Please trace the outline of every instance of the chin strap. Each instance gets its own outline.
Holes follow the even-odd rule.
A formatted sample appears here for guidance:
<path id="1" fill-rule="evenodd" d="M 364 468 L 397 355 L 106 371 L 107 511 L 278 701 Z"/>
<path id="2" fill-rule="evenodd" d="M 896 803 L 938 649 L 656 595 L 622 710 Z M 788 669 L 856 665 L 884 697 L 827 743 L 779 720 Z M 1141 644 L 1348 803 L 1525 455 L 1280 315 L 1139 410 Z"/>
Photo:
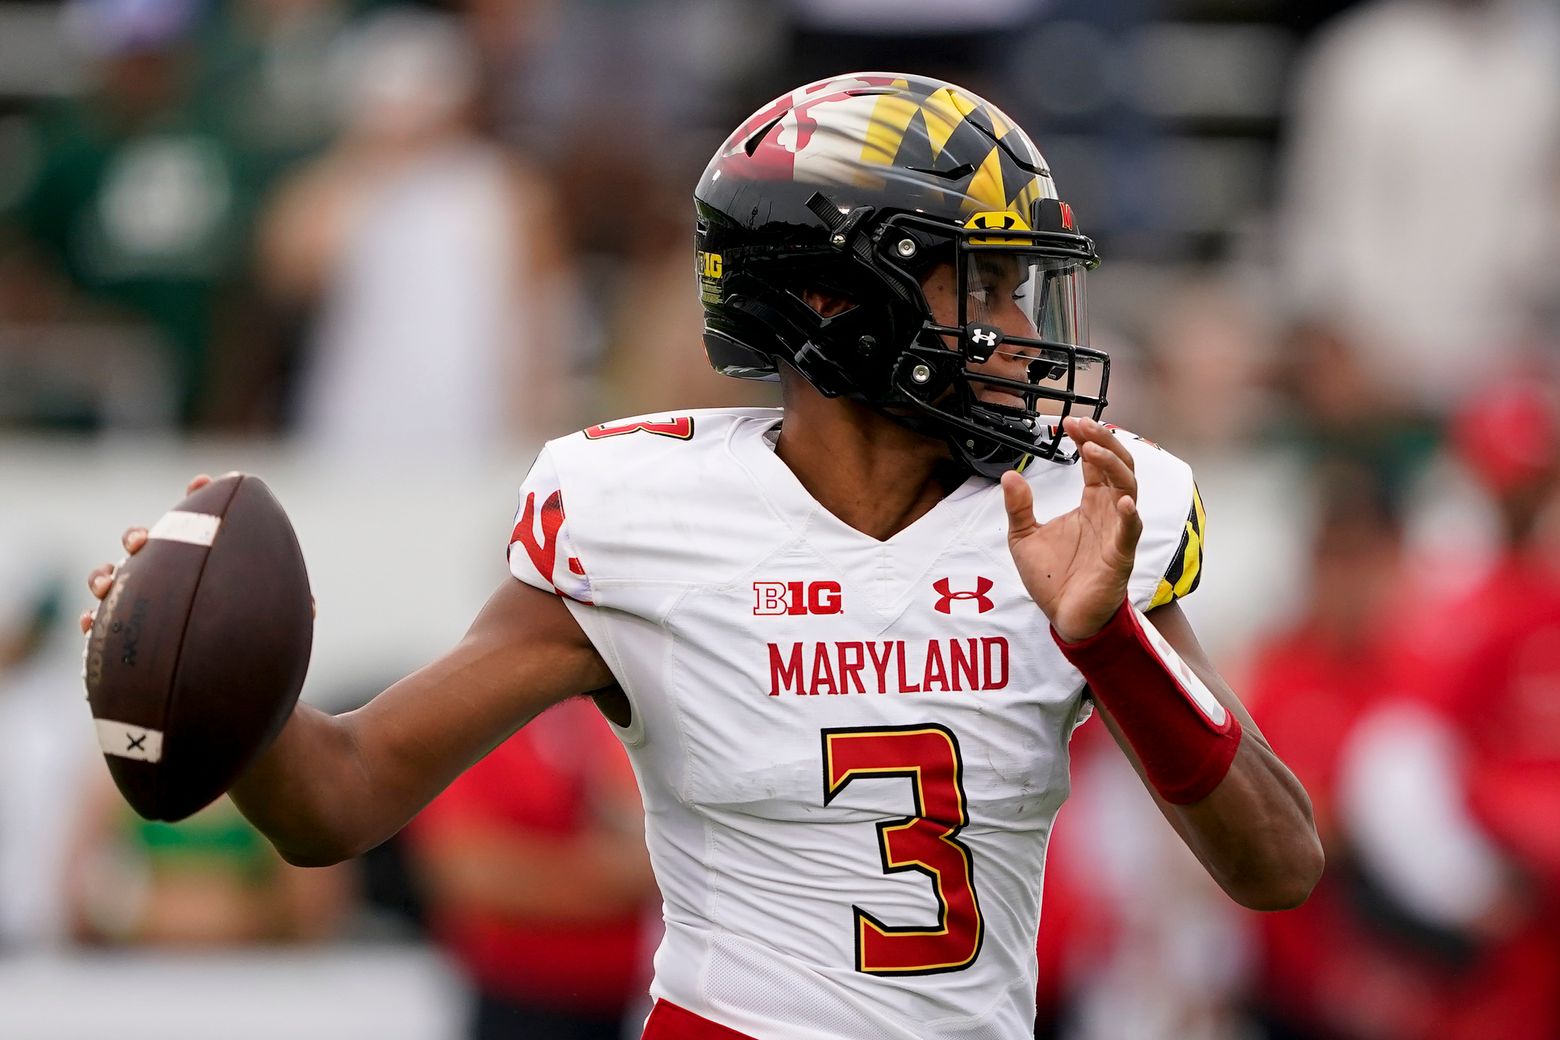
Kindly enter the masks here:
<path id="1" fill-rule="evenodd" d="M 1142 764 L 1148 782 L 1165 801 L 1179 805 L 1192 804 L 1210 795 L 1228 772 L 1240 744 L 1242 730 L 1238 719 L 1218 700 L 1139 610 L 1125 600 L 1099 633 L 1079 642 L 1069 644 L 1052 627 L 1052 636 L 1066 658 L 1081 672 L 1097 702 L 1109 711 Z"/>

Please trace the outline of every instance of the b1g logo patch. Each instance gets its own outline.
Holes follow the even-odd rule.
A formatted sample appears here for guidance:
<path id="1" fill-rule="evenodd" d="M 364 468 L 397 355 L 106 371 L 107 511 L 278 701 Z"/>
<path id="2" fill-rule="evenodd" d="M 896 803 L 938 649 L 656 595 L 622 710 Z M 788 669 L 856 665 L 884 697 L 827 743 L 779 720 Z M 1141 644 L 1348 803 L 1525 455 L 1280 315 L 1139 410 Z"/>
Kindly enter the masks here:
<path id="1" fill-rule="evenodd" d="M 718 253 L 700 250 L 696 254 L 696 265 L 701 291 L 701 300 L 706 303 L 720 303 L 722 294 L 721 288 L 724 274 L 724 265 L 723 256 Z"/>
<path id="2" fill-rule="evenodd" d="M 842 585 L 835 581 L 818 581 L 814 582 L 794 581 L 785 582 L 755 581 L 753 585 L 755 596 L 754 616 L 776 616 L 831 615 L 843 613 Z"/>
<path id="3" fill-rule="evenodd" d="M 584 429 L 583 434 L 589 440 L 597 440 L 640 432 L 682 440 L 692 439 L 694 429 L 694 422 L 692 416 L 678 416 L 663 420 L 640 420 L 616 424 L 600 424 Z"/>

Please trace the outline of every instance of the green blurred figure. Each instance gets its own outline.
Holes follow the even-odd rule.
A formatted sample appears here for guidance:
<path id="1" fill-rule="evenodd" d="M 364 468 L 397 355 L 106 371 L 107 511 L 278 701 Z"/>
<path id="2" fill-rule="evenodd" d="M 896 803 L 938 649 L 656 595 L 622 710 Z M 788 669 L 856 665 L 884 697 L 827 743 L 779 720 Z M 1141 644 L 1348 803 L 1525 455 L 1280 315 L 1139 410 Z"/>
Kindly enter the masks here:
<path id="1" fill-rule="evenodd" d="M 320 83 L 336 20 L 334 0 L 260 0 L 244 5 L 222 5 L 206 16 L 192 0 L 75 0 L 64 9 L 66 31 L 88 62 L 86 90 L 34 112 L 26 130 L 29 175 L 7 205 L 0 199 L 0 264 L 32 284 L 51 284 L 55 305 L 43 310 L 0 293 L 0 323 L 129 323 L 151 331 L 173 384 L 173 418 L 183 426 L 261 427 L 270 426 L 283 342 L 248 289 L 253 215 L 274 177 L 322 143 L 327 122 Z M 102 416 L 68 410 L 45 418 L 69 425 L 94 425 Z"/>

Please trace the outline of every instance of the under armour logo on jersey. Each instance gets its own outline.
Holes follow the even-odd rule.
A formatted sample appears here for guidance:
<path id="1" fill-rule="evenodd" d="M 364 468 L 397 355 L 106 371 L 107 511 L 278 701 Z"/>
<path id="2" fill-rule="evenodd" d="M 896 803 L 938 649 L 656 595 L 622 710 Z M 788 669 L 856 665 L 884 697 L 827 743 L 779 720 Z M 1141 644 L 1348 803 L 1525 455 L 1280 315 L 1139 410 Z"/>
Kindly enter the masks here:
<path id="1" fill-rule="evenodd" d="M 988 360 L 998 344 L 1003 340 L 1004 334 L 999 327 L 972 324 L 966 327 L 965 336 L 965 353 L 972 361 L 981 362 Z"/>
<path id="2" fill-rule="evenodd" d="M 945 577 L 937 580 L 933 583 L 933 588 L 939 595 L 939 599 L 935 606 L 936 611 L 946 614 L 951 614 L 953 601 L 974 601 L 977 605 L 977 612 L 984 613 L 994 608 L 994 603 L 987 594 L 994 588 L 994 580 L 982 576 L 976 578 L 976 585 L 974 590 L 953 591 L 950 586 L 950 579 Z"/>

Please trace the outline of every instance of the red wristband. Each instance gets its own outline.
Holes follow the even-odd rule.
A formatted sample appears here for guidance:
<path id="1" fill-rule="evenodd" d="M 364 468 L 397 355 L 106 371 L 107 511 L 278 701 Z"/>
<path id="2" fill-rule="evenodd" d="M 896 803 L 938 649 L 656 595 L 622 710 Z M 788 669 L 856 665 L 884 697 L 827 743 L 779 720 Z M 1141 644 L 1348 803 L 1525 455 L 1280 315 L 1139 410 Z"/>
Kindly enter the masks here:
<path id="1" fill-rule="evenodd" d="M 1238 719 L 1213 695 L 1144 617 L 1126 600 L 1099 632 L 1077 643 L 1068 643 L 1052 628 L 1052 636 L 1065 657 L 1081 672 L 1097 701 L 1110 712 L 1142 764 L 1149 783 L 1168 803 L 1184 805 L 1194 803 L 1210 794 L 1227 773 L 1237 751 L 1242 732 Z"/>

